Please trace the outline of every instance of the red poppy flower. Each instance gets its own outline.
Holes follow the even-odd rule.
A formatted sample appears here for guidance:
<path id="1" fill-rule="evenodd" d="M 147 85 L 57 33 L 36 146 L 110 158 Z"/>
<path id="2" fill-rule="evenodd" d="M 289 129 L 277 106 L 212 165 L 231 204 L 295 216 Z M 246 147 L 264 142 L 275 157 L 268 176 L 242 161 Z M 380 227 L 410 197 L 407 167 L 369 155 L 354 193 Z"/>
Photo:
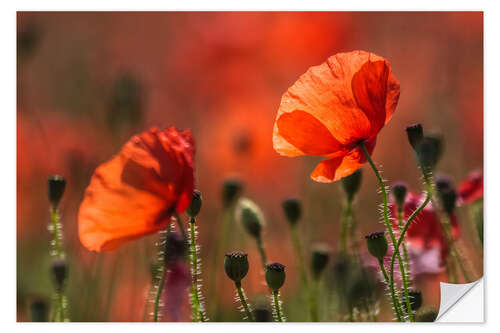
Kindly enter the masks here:
<path id="1" fill-rule="evenodd" d="M 193 162 L 194 146 L 190 131 L 179 132 L 174 126 L 162 131 L 154 128 L 133 137 L 127 142 L 117 156 L 97 168 L 86 191 L 79 212 L 79 236 L 82 244 L 90 250 L 101 251 L 113 250 L 123 243 L 165 228 L 173 211 L 182 212 L 189 206 L 194 188 Z"/>
<path id="2" fill-rule="evenodd" d="M 458 188 L 459 200 L 460 203 L 470 203 L 475 201 L 483 197 L 483 175 L 482 170 L 475 170 L 469 174 L 465 180 L 459 184 Z"/>
<path id="3" fill-rule="evenodd" d="M 438 247 L 441 251 L 441 259 L 444 260 L 448 254 L 448 250 L 446 242 L 439 219 L 430 202 L 428 203 L 422 211 L 416 216 L 406 233 L 405 238 L 408 243 L 417 248 L 428 249 Z M 422 203 L 426 198 L 422 195 L 418 195 L 411 192 L 407 194 L 404 205 L 404 218 L 407 219 Z M 450 220 L 452 228 L 452 236 L 457 239 L 460 231 L 456 217 L 453 213 Z M 397 205 L 392 201 L 391 206 L 392 216 L 397 217 Z M 393 227 L 398 231 L 398 224 L 395 218 L 392 221 Z"/>
<path id="4" fill-rule="evenodd" d="M 363 51 L 354 51 L 347 53 L 340 53 L 329 58 L 321 65 L 312 67 L 283 95 L 276 119 L 273 135 L 273 147 L 279 154 L 290 156 L 311 155 L 328 157 L 316 167 L 310 177 L 319 182 L 332 182 L 349 175 L 361 167 L 366 160 L 359 145 L 359 141 L 365 141 L 367 150 L 371 154 L 375 146 L 376 136 L 385 124 L 390 120 L 398 102 L 400 90 L 399 82 L 394 78 L 388 61 L 374 54 Z"/>

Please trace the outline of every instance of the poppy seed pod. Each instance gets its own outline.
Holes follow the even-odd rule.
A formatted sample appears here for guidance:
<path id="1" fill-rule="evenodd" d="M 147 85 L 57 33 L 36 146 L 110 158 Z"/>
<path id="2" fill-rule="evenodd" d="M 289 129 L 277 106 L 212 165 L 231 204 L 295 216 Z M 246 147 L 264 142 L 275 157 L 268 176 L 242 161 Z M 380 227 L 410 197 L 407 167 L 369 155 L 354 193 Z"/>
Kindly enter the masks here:
<path id="1" fill-rule="evenodd" d="M 453 181 L 452 181 L 450 177 L 444 174 L 438 174 L 435 176 L 435 180 L 437 191 L 440 192 L 449 189 L 453 189 L 454 187 Z"/>
<path id="2" fill-rule="evenodd" d="M 247 232 L 252 236 L 256 238 L 260 238 L 261 232 L 262 227 L 264 223 L 263 215 L 260 209 L 255 203 L 248 199 L 243 198 L 238 201 L 235 213 L 236 215 L 236 220 L 242 223 Z"/>
<path id="3" fill-rule="evenodd" d="M 382 261 L 387 252 L 388 248 L 388 243 L 384 232 L 375 232 L 365 236 L 366 241 L 368 249 L 371 255 L 372 255 L 380 261 Z"/>
<path id="4" fill-rule="evenodd" d="M 65 190 L 66 182 L 65 178 L 59 175 L 54 175 L 49 177 L 48 182 L 48 197 L 51 204 L 53 208 L 57 208 L 58 205 L 63 196 Z"/>
<path id="5" fill-rule="evenodd" d="M 271 322 L 272 320 L 272 316 L 271 312 L 267 307 L 263 306 L 259 306 L 254 309 L 253 312 L 255 319 L 256 322 Z"/>
<path id="6" fill-rule="evenodd" d="M 187 249 L 187 245 L 186 241 L 183 236 L 180 232 L 168 232 L 166 236 L 165 247 L 165 255 L 164 259 L 167 266 L 171 265 L 173 262 L 179 259 L 183 259 L 186 255 Z"/>
<path id="7" fill-rule="evenodd" d="M 457 194 L 455 190 L 450 188 L 439 192 L 439 196 L 444 210 L 448 215 L 453 213 L 454 210 L 456 206 Z"/>
<path id="8" fill-rule="evenodd" d="M 416 313 L 415 320 L 417 322 L 434 322 L 437 317 L 438 313 L 438 311 L 433 307 L 426 307 L 421 309 Z"/>
<path id="9" fill-rule="evenodd" d="M 52 275 L 56 289 L 57 291 L 61 291 L 63 288 L 67 277 L 68 271 L 67 264 L 66 260 L 55 260 L 52 262 L 51 269 Z"/>
<path id="10" fill-rule="evenodd" d="M 423 301 L 421 290 L 409 289 L 408 294 L 412 311 L 416 311 L 419 310 L 422 305 Z M 401 294 L 401 302 L 406 312 L 408 311 L 406 301 L 406 299 L 404 295 L 404 291 L 402 291 Z"/>
<path id="11" fill-rule="evenodd" d="M 408 135 L 408 141 L 415 151 L 423 138 L 423 128 L 421 124 L 415 124 L 406 127 L 407 137 Z"/>
<path id="12" fill-rule="evenodd" d="M 328 263 L 330 255 L 330 250 L 326 245 L 320 244 L 314 247 L 312 252 L 311 263 L 311 270 L 314 278 L 317 279 L 319 278 L 326 267 Z"/>
<path id="13" fill-rule="evenodd" d="M 48 322 L 48 316 L 49 312 L 48 305 L 45 301 L 40 299 L 36 299 L 30 304 L 31 320 L 33 322 Z"/>
<path id="14" fill-rule="evenodd" d="M 225 271 L 227 276 L 236 283 L 240 283 L 243 278 L 247 275 L 249 268 L 248 256 L 247 253 L 236 251 L 225 255 L 224 266 Z"/>
<path id="15" fill-rule="evenodd" d="M 407 193 L 407 186 L 406 184 L 401 182 L 397 182 L 392 185 L 391 190 L 398 207 L 403 207 Z"/>
<path id="16" fill-rule="evenodd" d="M 285 215 L 288 221 L 291 225 L 296 225 L 299 220 L 300 219 L 302 214 L 302 210 L 301 203 L 299 199 L 288 199 L 283 202 L 282 205 L 284 212 Z"/>
<path id="17" fill-rule="evenodd" d="M 348 176 L 345 177 L 341 179 L 342 186 L 347 196 L 348 201 L 352 201 L 355 195 L 358 191 L 360 187 L 362 178 L 362 171 L 363 170 L 359 169 L 354 172 Z"/>
<path id="18" fill-rule="evenodd" d="M 285 281 L 286 276 L 285 271 L 285 266 L 279 263 L 272 263 L 266 265 L 266 270 L 265 275 L 266 281 L 270 289 L 274 291 L 278 291 L 283 285 Z"/>
<path id="19" fill-rule="evenodd" d="M 192 218 L 196 217 L 200 211 L 201 210 L 202 202 L 202 196 L 200 191 L 195 189 L 193 193 L 193 195 L 192 200 L 190 205 L 186 211 L 188 215 Z"/>
<path id="20" fill-rule="evenodd" d="M 228 179 L 224 181 L 222 188 L 222 197 L 224 206 L 227 207 L 234 203 L 235 201 L 242 191 L 242 185 L 240 181 L 236 179 Z"/>
<path id="21" fill-rule="evenodd" d="M 423 138 L 416 148 L 417 156 L 420 163 L 423 167 L 429 170 L 433 170 L 437 164 L 442 154 L 443 147 L 442 146 L 442 138 L 435 136 L 428 136 Z"/>

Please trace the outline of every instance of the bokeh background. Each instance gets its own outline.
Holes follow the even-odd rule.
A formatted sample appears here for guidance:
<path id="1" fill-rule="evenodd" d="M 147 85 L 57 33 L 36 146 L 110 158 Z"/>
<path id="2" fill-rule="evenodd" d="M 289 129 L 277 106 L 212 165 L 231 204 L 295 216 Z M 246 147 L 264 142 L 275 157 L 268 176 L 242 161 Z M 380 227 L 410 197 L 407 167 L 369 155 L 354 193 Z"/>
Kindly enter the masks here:
<path id="1" fill-rule="evenodd" d="M 70 273 L 68 289 L 71 318 L 76 321 L 149 321 L 146 298 L 151 280 L 150 265 L 154 258 L 155 235 L 125 245 L 114 252 L 99 254 L 88 252 L 79 242 L 77 232 L 77 209 L 94 168 L 114 155 L 129 137 L 152 126 L 191 129 L 196 141 L 196 181 L 204 199 L 198 226 L 203 264 L 203 293 L 208 300 L 209 315 L 211 302 L 220 305 L 218 320 L 241 320 L 233 300 L 232 282 L 224 276 L 221 257 L 212 270 L 213 255 L 219 238 L 222 212 L 221 183 L 229 177 L 238 177 L 244 185 L 244 194 L 261 206 L 267 221 L 263 237 L 269 258 L 287 265 L 287 281 L 282 292 L 286 313 L 300 321 L 302 311 L 297 293 L 298 277 L 293 257 L 288 226 L 281 211 L 281 202 L 290 196 L 304 199 L 304 218 L 300 225 L 306 251 L 316 242 L 327 243 L 333 251 L 337 250 L 344 196 L 339 183 L 323 184 L 313 182 L 308 176 L 319 159 L 310 157 L 290 158 L 280 156 L 272 149 L 272 127 L 281 96 L 310 66 L 319 64 L 335 53 L 359 49 L 373 52 L 388 59 L 401 86 L 401 98 L 393 118 L 380 134 L 374 156 L 388 182 L 400 180 L 407 182 L 412 190 L 421 191 L 422 181 L 404 131 L 405 126 L 420 121 L 426 130 L 441 134 L 445 139 L 445 154 L 437 169 L 448 174 L 458 183 L 472 170 L 483 168 L 483 15 L 479 12 L 253 12 L 123 12 L 18 12 L 17 17 L 17 303 L 18 321 L 29 320 L 28 303 L 35 298 L 50 299 L 51 292 L 48 221 L 50 215 L 45 183 L 49 174 L 61 174 L 69 180 L 61 208 L 65 243 L 70 263 Z M 362 188 L 355 203 L 359 235 L 380 229 L 376 180 L 365 166 Z M 233 225 L 231 242 L 224 251 L 239 249 L 248 251 L 252 268 L 244 288 L 252 300 L 268 291 L 258 270 L 259 258 L 254 245 L 237 224 Z M 476 278 L 482 275 L 482 252 L 466 208 L 458 210 L 462 242 Z M 418 282 L 424 293 L 424 303 L 439 306 L 439 281 L 444 274 L 427 274 Z M 380 319 L 391 319 L 390 311 L 384 299 Z M 186 310 L 184 320 L 190 320 Z"/>

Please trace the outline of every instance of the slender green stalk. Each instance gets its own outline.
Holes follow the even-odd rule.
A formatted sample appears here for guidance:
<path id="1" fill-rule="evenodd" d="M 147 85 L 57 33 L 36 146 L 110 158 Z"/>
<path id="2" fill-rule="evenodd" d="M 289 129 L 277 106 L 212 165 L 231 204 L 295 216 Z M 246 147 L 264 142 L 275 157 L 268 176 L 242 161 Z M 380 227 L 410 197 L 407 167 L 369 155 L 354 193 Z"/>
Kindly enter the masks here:
<path id="1" fill-rule="evenodd" d="M 402 322 L 403 320 L 401 309 L 398 303 L 398 298 L 395 292 L 394 288 L 390 288 L 392 303 L 395 312 L 397 317 L 398 322 Z M 385 279 L 387 285 L 391 286 L 391 281 L 388 275 L 385 267 L 382 260 L 379 260 L 379 264 L 381 272 L 382 272 Z"/>
<path id="2" fill-rule="evenodd" d="M 408 253 L 405 240 L 403 239 L 402 245 L 403 253 L 403 258 L 407 275 L 407 279 L 408 287 L 412 285 L 411 277 L 410 262 Z M 398 206 L 397 210 L 398 224 L 400 233 L 404 225 L 403 222 L 403 208 L 402 206 Z"/>
<path id="3" fill-rule="evenodd" d="M 316 279 L 312 279 L 312 281 L 310 287 L 310 309 L 311 321 L 315 322 L 319 322 L 318 303 L 318 282 Z"/>
<path id="4" fill-rule="evenodd" d="M 397 247 L 396 246 L 396 239 L 389 219 L 388 204 L 387 193 L 385 185 L 383 180 L 379 172 L 365 146 L 364 141 L 359 144 L 364 153 L 366 158 L 373 170 L 378 180 L 381 193 L 382 193 L 383 205 L 383 216 L 386 227 L 389 233 L 392 244 L 394 248 L 394 254 L 397 255 L 400 268 L 403 276 L 404 269 L 404 265 L 401 256 Z M 393 302 L 395 309 L 398 313 L 403 313 L 400 306 L 398 298 L 397 300 L 394 284 L 394 270 L 391 268 L 389 283 L 391 294 L 393 298 Z"/>
<path id="5" fill-rule="evenodd" d="M 200 299 L 199 290 L 198 277 L 199 276 L 198 259 L 197 255 L 198 249 L 196 243 L 196 232 L 195 219 L 191 217 L 189 222 L 190 240 L 190 254 L 191 268 L 192 282 L 191 291 L 192 315 L 192 321 L 206 321 L 204 308 L 202 303 Z"/>
<path id="6" fill-rule="evenodd" d="M 261 260 L 265 273 L 267 260 L 266 258 L 266 254 L 263 246 L 262 239 L 260 236 L 256 238 L 256 241 Z"/>
<path id="7" fill-rule="evenodd" d="M 235 284 L 237 291 L 238 296 L 243 307 L 245 313 L 248 319 L 249 320 L 254 322 L 255 320 L 255 318 L 249 307 L 248 303 L 247 305 L 246 297 L 243 290 L 241 286 L 241 282 L 235 282 Z"/>
<path id="8" fill-rule="evenodd" d="M 285 321 L 283 316 L 282 315 L 281 303 L 279 299 L 279 292 L 278 290 L 274 290 L 272 291 L 273 297 L 273 305 L 276 318 L 277 321 L 279 322 L 283 322 Z"/>
<path id="9" fill-rule="evenodd" d="M 292 243 L 294 248 L 297 260 L 297 265 L 299 269 L 300 278 L 302 286 L 306 292 L 308 299 L 310 314 L 313 320 L 315 316 L 315 311 L 313 307 L 313 299 L 314 297 L 312 287 L 309 283 L 305 267 L 305 263 L 301 244 L 298 232 L 296 225 L 292 225 L 291 228 Z"/>
<path id="10" fill-rule="evenodd" d="M 158 242 L 158 253 L 157 258 L 159 266 L 158 269 L 158 273 L 160 277 L 155 287 L 156 291 L 153 308 L 153 321 L 158 323 L 158 316 L 160 305 L 160 300 L 163 290 L 165 282 L 167 270 L 165 259 L 165 254 L 167 234 L 170 232 L 171 228 L 170 224 L 169 224 L 166 231 L 160 231 L 160 239 Z"/>
<path id="11" fill-rule="evenodd" d="M 51 207 L 50 212 L 51 220 L 51 224 L 49 230 L 53 233 L 53 238 L 51 242 L 51 250 L 50 255 L 55 259 L 64 260 L 66 256 L 62 246 L 62 226 L 60 222 L 60 217 L 58 208 Z M 63 289 L 61 290 L 56 290 L 53 297 L 55 306 L 54 307 L 54 312 L 52 316 L 53 320 L 59 322 L 65 322 L 70 320 L 67 313 L 67 298 Z"/>
<path id="12" fill-rule="evenodd" d="M 340 251 L 342 255 L 345 255 L 347 250 L 347 233 L 350 226 L 350 223 L 352 219 L 352 202 L 349 200 L 347 200 L 344 208 L 344 212 L 342 220 L 341 235 Z"/>

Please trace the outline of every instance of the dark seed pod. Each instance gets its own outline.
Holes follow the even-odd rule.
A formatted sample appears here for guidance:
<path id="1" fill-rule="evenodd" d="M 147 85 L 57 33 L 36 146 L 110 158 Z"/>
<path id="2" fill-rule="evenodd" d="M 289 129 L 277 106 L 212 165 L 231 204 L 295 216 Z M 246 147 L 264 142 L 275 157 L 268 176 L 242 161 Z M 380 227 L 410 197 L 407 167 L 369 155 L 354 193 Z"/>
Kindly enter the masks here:
<path id="1" fill-rule="evenodd" d="M 51 269 L 52 275 L 54 283 L 55 286 L 57 291 L 61 291 L 64 287 L 65 282 L 67 278 L 68 273 L 68 269 L 66 260 L 55 260 L 52 262 Z"/>
<path id="2" fill-rule="evenodd" d="M 300 220 L 302 213 L 301 203 L 299 199 L 287 199 L 289 200 L 285 200 L 282 204 L 283 210 L 288 222 L 292 225 L 296 225 L 299 220 Z"/>
<path id="3" fill-rule="evenodd" d="M 243 278 L 247 275 L 249 268 L 248 256 L 247 253 L 236 251 L 225 255 L 224 265 L 225 271 L 227 276 L 236 283 L 240 283 Z"/>
<path id="4" fill-rule="evenodd" d="M 415 151 L 416 150 L 418 145 L 419 145 L 423 138 L 423 128 L 421 124 L 416 124 L 406 127 L 407 137 L 408 135 L 408 141 Z"/>
<path id="5" fill-rule="evenodd" d="M 233 204 L 237 199 L 241 193 L 243 187 L 240 181 L 236 179 L 229 179 L 224 181 L 222 188 L 222 196 L 224 207 L 227 207 Z"/>
<path id="6" fill-rule="evenodd" d="M 442 138 L 435 136 L 429 136 L 423 138 L 420 143 L 416 148 L 417 156 L 422 167 L 428 170 L 433 170 L 437 164 L 442 154 L 443 147 L 442 146 Z"/>
<path id="7" fill-rule="evenodd" d="M 236 220 L 243 224 L 246 231 L 252 236 L 256 238 L 260 238 L 262 228 L 264 221 L 263 215 L 259 207 L 255 203 L 248 199 L 243 198 L 238 201 L 235 213 L 236 215 Z"/>
<path id="8" fill-rule="evenodd" d="M 380 261 L 382 261 L 387 252 L 388 248 L 388 243 L 384 232 L 375 232 L 365 236 L 366 241 L 368 249 L 371 255 L 378 259 Z"/>
<path id="9" fill-rule="evenodd" d="M 189 216 L 193 218 L 197 216 L 199 213 L 201 209 L 202 203 L 202 196 L 200 191 L 195 189 L 193 193 L 193 195 L 191 203 L 186 212 Z"/>
<path id="10" fill-rule="evenodd" d="M 319 278 L 325 269 L 328 263 L 330 255 L 330 251 L 327 246 L 322 244 L 318 244 L 313 248 L 311 260 L 311 268 L 312 274 L 315 279 Z"/>
<path id="11" fill-rule="evenodd" d="M 65 190 L 66 182 L 65 178 L 61 176 L 57 175 L 54 175 L 49 177 L 48 182 L 48 197 L 51 204 L 53 208 L 57 208 L 61 199 L 62 199 Z"/>
<path id="12" fill-rule="evenodd" d="M 265 275 L 266 281 L 270 289 L 274 291 L 278 291 L 283 285 L 285 281 L 286 276 L 285 271 L 285 266 L 279 263 L 273 263 L 266 265 L 266 270 Z"/>
<path id="13" fill-rule="evenodd" d="M 36 299 L 30 304 L 31 320 L 33 322 L 48 322 L 48 320 L 49 308 L 47 302 L 41 299 Z"/>
<path id="14" fill-rule="evenodd" d="M 397 182 L 392 185 L 391 190 L 398 207 L 403 207 L 407 193 L 407 186 L 406 184 L 401 182 Z"/>
<path id="15" fill-rule="evenodd" d="M 356 193 L 358 192 L 361 185 L 362 177 L 362 170 L 360 169 L 355 170 L 352 174 L 341 179 L 342 186 L 347 196 L 348 201 L 352 201 Z"/>

